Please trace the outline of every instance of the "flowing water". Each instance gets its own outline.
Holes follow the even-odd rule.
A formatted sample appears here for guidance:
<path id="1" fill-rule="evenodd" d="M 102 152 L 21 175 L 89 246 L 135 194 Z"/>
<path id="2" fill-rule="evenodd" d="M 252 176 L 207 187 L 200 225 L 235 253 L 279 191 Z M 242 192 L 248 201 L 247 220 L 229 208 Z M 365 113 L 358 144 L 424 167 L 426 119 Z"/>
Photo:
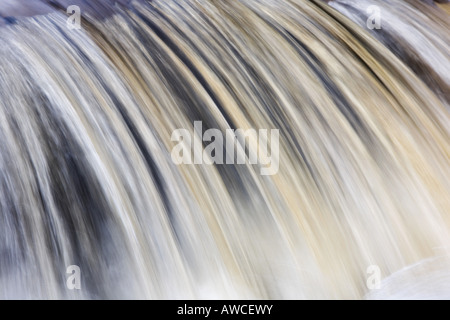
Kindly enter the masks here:
<path id="1" fill-rule="evenodd" d="M 32 17 L 6 20 L 0 31 L 0 298 L 101 299 L 119 298 L 196 299 L 345 299 L 407 297 L 450 297 L 450 42 L 448 13 L 426 2 L 390 0 L 350 0 L 326 1 L 286 0 L 153 0 L 115 6 L 107 17 L 84 16 L 81 30 L 67 28 L 67 14 L 58 10 Z M 176 165 L 171 159 L 173 131 L 182 127 L 192 132 L 195 148 L 202 149 L 202 133 L 207 129 L 279 129 L 279 171 L 274 175 L 261 175 L 259 164 Z M 81 290 L 69 290 L 66 285 L 68 265 L 80 266 Z M 367 29 L 369 5 L 381 7 L 381 29 Z M 381 289 L 371 290 L 367 287 L 370 265 L 381 270 Z M 192 130 L 195 121 L 202 121 L 202 132 Z M 246 154 L 245 146 L 236 153 Z"/>

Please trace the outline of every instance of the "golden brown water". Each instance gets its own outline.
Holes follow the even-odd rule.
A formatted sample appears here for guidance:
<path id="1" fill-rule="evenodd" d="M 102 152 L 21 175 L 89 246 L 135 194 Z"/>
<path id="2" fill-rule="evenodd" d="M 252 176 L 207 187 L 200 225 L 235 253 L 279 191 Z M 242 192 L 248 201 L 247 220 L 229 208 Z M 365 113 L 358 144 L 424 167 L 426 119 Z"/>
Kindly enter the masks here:
<path id="1" fill-rule="evenodd" d="M 5 298 L 167 298 L 346 299 L 404 297 L 420 294 L 425 297 L 449 297 L 450 270 L 448 266 L 450 213 L 450 67 L 448 17 L 442 10 L 412 1 L 331 1 L 209 0 L 157 1 L 136 3 L 103 20 L 87 18 L 79 31 L 66 28 L 66 16 L 58 12 L 17 21 L 0 28 L 0 190 L 0 297 Z M 259 165 L 175 165 L 171 158 L 173 130 L 183 128 L 192 131 L 194 121 L 202 121 L 204 129 L 279 129 L 279 170 L 275 175 L 261 176 Z M 367 30 L 366 5 L 376 4 L 382 8 L 382 29 Z M 82 290 L 66 289 L 66 267 L 79 265 L 82 279 Z M 367 288 L 367 267 L 375 265 L 381 269 L 382 287 L 376 291 Z"/>

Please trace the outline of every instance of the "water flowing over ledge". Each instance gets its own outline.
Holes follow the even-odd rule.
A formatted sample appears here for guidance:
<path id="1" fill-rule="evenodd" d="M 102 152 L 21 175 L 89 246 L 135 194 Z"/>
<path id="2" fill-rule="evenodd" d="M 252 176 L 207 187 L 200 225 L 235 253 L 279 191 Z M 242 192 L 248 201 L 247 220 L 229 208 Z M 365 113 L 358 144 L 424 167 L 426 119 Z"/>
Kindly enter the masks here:
<path id="1" fill-rule="evenodd" d="M 449 292 L 432 286 L 437 280 L 449 283 L 448 261 L 450 232 L 450 89 L 449 21 L 446 12 L 429 3 L 413 1 L 225 0 L 123 1 L 107 10 L 82 9 L 81 30 L 71 30 L 67 25 L 66 2 L 59 1 L 33 8 L 0 9 L 4 20 L 0 32 L 0 298 L 83 298 L 232 299 L 367 298 L 408 297 L 407 285 L 425 297 L 448 297 Z M 191 132 L 198 142 L 206 129 L 279 129 L 279 170 L 276 175 L 262 176 L 259 164 L 177 165 L 171 159 L 173 131 L 180 128 L 191 129 L 195 121 L 202 121 L 202 132 Z M 80 290 L 67 289 L 67 266 L 78 265 L 82 281 Z M 376 293 L 367 286 L 368 267 L 377 266 L 384 281 Z M 380 7 L 381 28 L 367 29 L 369 5 Z M 248 145 L 260 147 L 251 137 Z M 247 156 L 244 140 L 240 152 Z M 205 148 L 205 140 L 196 146 Z"/>

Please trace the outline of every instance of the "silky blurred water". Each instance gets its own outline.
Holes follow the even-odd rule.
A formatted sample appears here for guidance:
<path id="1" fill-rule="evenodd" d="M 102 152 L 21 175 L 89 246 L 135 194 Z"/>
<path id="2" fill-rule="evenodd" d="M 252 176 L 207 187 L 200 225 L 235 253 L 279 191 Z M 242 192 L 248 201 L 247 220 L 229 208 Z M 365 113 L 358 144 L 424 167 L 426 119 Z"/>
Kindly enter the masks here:
<path id="1" fill-rule="evenodd" d="M 67 28 L 67 15 L 60 11 L 5 22 L 0 31 L 0 298 L 39 299 L 279 299 L 448 298 L 450 293 L 449 243 L 450 209 L 450 43 L 448 15 L 440 8 L 418 1 L 344 0 L 333 1 L 275 0 L 155 0 L 114 7 L 108 17 L 84 16 L 80 31 Z M 203 129 L 279 129 L 279 170 L 275 175 L 262 176 L 258 164 L 177 165 L 171 160 L 173 130 L 183 128 L 192 131 L 194 121 L 202 121 Z M 80 266 L 81 290 L 70 290 L 66 285 L 68 265 Z M 376 5 L 381 9 L 381 29 L 367 29 L 367 6 Z M 369 290 L 367 267 L 378 266 L 381 273 L 381 289 Z M 202 132 L 191 132 L 199 142 Z"/>

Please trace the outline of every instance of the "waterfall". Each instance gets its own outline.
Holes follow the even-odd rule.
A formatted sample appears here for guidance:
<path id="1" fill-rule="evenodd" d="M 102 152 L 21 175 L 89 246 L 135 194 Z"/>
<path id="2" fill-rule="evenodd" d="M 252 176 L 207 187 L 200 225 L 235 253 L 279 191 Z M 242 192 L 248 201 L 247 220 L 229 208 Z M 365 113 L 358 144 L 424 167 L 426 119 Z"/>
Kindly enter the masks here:
<path id="1" fill-rule="evenodd" d="M 219 0 L 124 1 L 95 10 L 81 5 L 81 28 L 69 28 L 68 0 L 52 7 L 44 1 L 38 14 L 5 14 L 0 4 L 0 81 L 0 299 L 351 299 L 419 296 L 450 297 L 450 44 L 448 6 L 411 0 Z M 236 132 L 232 145 L 214 148 L 230 158 L 230 163 L 195 163 L 195 153 L 202 155 L 211 142 L 204 138 L 209 128 L 221 133 Z M 250 162 L 251 155 L 259 156 L 264 149 L 276 158 L 278 169 L 270 175 L 260 174 L 267 161 Z M 79 267 L 80 289 L 68 288 L 69 266 Z M 193 163 L 175 163 L 172 155 L 176 143 Z M 372 269 L 379 272 L 380 283 L 374 289 L 368 286 Z M 180 129 L 189 132 L 190 141 L 173 139 L 173 133 Z M 276 129 L 280 136 L 242 134 Z M 380 27 L 369 28 L 367 22 L 379 13 Z"/>

